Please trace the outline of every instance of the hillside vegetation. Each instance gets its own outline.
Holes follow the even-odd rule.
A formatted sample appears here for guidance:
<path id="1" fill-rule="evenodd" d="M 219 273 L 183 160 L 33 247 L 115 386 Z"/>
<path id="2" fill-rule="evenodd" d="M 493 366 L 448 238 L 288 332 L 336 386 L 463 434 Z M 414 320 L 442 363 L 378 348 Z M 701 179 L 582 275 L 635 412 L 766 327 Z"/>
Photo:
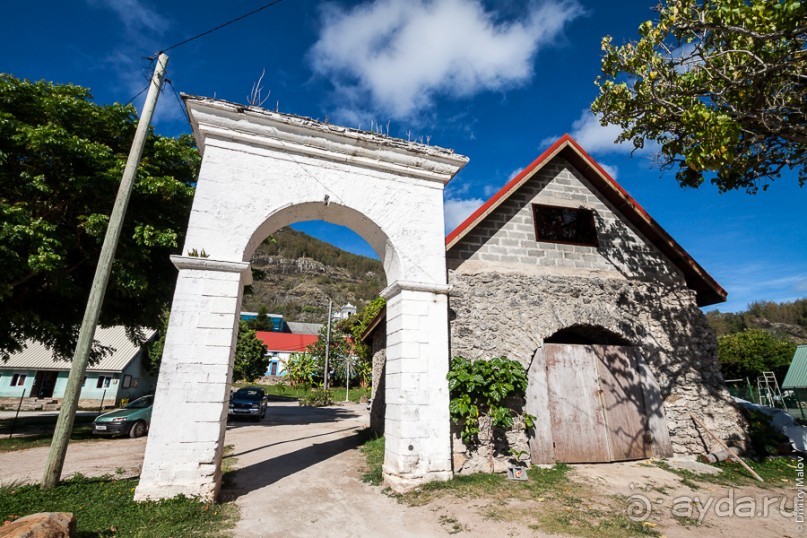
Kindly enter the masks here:
<path id="1" fill-rule="evenodd" d="M 785 339 L 797 344 L 807 344 L 807 297 L 791 302 L 778 303 L 770 301 L 762 301 L 751 303 L 745 311 L 734 313 L 725 313 L 718 311 L 713 311 L 706 314 L 708 321 L 718 337 L 741 332 L 750 329 L 758 329 L 763 330 L 778 338 Z"/>
<path id="2" fill-rule="evenodd" d="M 386 277 L 380 261 L 350 253 L 291 228 L 283 228 L 257 248 L 252 260 L 255 279 L 250 292 L 244 295 L 243 309 L 247 311 L 258 311 L 264 304 L 269 313 L 284 315 L 288 321 L 325 322 L 327 315 L 328 297 L 333 298 L 335 310 L 349 302 L 360 308 L 378 295 L 385 285 Z"/>

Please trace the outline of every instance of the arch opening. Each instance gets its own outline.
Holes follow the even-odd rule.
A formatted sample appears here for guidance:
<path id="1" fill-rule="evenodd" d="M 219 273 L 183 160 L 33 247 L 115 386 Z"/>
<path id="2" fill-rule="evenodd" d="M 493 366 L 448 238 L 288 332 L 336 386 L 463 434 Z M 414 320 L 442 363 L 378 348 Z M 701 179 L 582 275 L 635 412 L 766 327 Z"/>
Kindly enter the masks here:
<path id="1" fill-rule="evenodd" d="M 596 345 L 627 346 L 633 346 L 632 342 L 622 336 L 599 325 L 576 324 L 571 326 L 564 328 L 556 332 L 543 341 L 548 344 Z"/>
<path id="2" fill-rule="evenodd" d="M 268 237 L 282 228 L 296 223 L 308 221 L 322 221 L 348 228 L 367 242 L 380 259 L 383 264 L 387 285 L 402 278 L 402 269 L 399 256 L 392 242 L 379 225 L 361 212 L 347 206 L 327 201 L 321 202 L 309 202 L 285 206 L 270 213 L 252 234 L 244 250 L 243 261 L 250 261 L 259 245 Z"/>

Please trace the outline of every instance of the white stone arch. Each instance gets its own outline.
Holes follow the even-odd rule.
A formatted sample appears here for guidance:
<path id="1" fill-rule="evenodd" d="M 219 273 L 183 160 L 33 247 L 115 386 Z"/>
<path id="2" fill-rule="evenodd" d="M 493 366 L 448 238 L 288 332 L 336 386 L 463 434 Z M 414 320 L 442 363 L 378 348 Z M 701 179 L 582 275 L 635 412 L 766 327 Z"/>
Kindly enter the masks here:
<path id="1" fill-rule="evenodd" d="M 220 471 L 235 342 L 243 287 L 251 283 L 250 259 L 255 249 L 267 236 L 286 225 L 305 220 L 323 220 L 347 226 L 366 239 L 383 260 L 388 285 L 382 293 L 387 300 L 387 360 L 384 477 L 393 488 L 401 491 L 424 481 L 446 479 L 452 475 L 448 409 L 448 320 L 443 211 L 443 187 L 467 162 L 467 158 L 441 148 L 425 146 L 256 108 L 186 95 L 185 102 L 203 158 L 182 256 L 171 257 L 179 271 L 155 400 L 151 427 L 136 500 L 162 498 L 183 494 L 212 500 L 217 496 L 221 480 Z"/>

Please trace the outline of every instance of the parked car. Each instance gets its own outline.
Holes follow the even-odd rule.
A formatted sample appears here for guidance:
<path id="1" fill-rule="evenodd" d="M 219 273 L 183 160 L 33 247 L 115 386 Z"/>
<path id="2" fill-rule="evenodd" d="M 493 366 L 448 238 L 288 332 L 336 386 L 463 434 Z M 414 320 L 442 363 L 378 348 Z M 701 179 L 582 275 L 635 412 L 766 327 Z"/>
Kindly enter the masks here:
<path id="1" fill-rule="evenodd" d="M 228 417 L 249 417 L 256 421 L 260 421 L 265 416 L 267 407 L 267 398 L 264 389 L 259 387 L 245 387 L 237 390 L 231 397 L 229 404 Z"/>
<path id="2" fill-rule="evenodd" d="M 102 435 L 128 435 L 133 438 L 142 436 L 147 434 L 149 428 L 153 404 L 153 395 L 147 395 L 130 402 L 123 408 L 98 416 L 93 422 L 93 434 Z"/>

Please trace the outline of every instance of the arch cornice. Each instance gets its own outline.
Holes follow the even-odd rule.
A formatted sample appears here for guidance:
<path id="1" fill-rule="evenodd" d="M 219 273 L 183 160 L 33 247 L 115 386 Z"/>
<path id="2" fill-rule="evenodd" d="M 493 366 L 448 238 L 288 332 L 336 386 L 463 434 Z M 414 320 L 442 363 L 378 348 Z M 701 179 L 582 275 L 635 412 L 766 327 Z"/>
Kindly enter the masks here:
<path id="1" fill-rule="evenodd" d="M 415 143 L 321 122 L 308 118 L 275 112 L 257 107 L 241 105 L 225 101 L 182 94 L 199 148 L 203 154 L 206 146 L 220 141 L 240 143 L 247 147 L 260 147 L 342 163 L 445 184 L 468 162 L 468 158 L 449 149 Z"/>

